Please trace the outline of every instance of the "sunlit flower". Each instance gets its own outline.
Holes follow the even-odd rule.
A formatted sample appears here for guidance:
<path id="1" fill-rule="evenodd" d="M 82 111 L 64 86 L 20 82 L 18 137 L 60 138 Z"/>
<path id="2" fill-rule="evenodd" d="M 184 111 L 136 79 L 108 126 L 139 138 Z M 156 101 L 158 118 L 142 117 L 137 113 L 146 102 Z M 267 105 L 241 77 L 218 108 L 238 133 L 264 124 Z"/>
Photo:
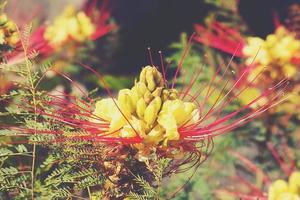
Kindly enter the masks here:
<path id="1" fill-rule="evenodd" d="M 178 92 L 174 89 L 169 89 L 165 87 L 162 75 L 158 71 L 155 67 L 146 66 L 142 71 L 138 82 L 136 82 L 133 88 L 120 90 L 117 99 L 103 99 L 97 102 L 94 114 L 105 120 L 109 121 L 110 125 L 109 130 L 113 135 L 121 137 L 135 137 L 137 134 L 143 138 L 143 143 L 157 145 L 161 144 L 167 146 L 168 141 L 178 141 L 180 138 L 178 128 L 184 125 L 188 126 L 199 119 L 199 115 L 195 103 L 191 102 L 186 102 L 178 99 Z"/>
<path id="2" fill-rule="evenodd" d="M 179 90 L 175 89 L 176 78 L 180 70 L 178 66 L 171 85 L 167 81 L 164 67 L 161 74 L 155 66 L 147 66 L 142 69 L 139 77 L 135 82 L 133 88 L 120 90 L 116 98 L 106 86 L 109 97 L 94 101 L 92 99 L 82 100 L 76 97 L 65 94 L 59 95 L 48 95 L 48 101 L 40 100 L 45 104 L 50 106 L 50 110 L 46 109 L 42 107 L 36 110 L 40 114 L 53 119 L 60 126 L 73 130 L 66 133 L 60 129 L 56 130 L 43 130 L 37 131 L 43 134 L 52 134 L 58 136 L 53 142 L 59 142 L 71 140 L 80 140 L 89 141 L 95 143 L 115 143 L 115 145 L 128 145 L 136 152 L 138 159 L 143 160 L 147 159 L 151 154 L 155 152 L 160 155 L 175 159 L 180 159 L 184 157 L 190 161 L 184 160 L 181 163 L 191 163 L 195 165 L 201 161 L 203 156 L 210 152 L 211 144 L 211 139 L 215 136 L 225 133 L 241 125 L 246 123 L 266 110 L 282 101 L 278 95 L 272 92 L 278 89 L 279 85 L 270 88 L 257 96 L 252 98 L 252 101 L 238 109 L 229 113 L 223 114 L 223 109 L 239 95 L 230 94 L 236 89 L 240 79 L 227 88 L 226 92 L 218 90 L 213 84 L 217 75 L 205 89 L 197 89 L 192 92 L 191 88 L 196 85 L 194 80 L 185 87 L 184 86 Z M 268 95 L 269 100 L 261 103 L 254 110 L 249 108 Z M 106 84 L 101 75 L 88 66 L 83 66 L 96 74 L 103 83 L 104 87 Z M 198 101 L 201 91 L 206 93 L 201 95 L 202 100 Z M 208 106 L 212 98 L 215 100 Z M 51 106 L 55 106 L 55 113 L 51 107 Z"/>

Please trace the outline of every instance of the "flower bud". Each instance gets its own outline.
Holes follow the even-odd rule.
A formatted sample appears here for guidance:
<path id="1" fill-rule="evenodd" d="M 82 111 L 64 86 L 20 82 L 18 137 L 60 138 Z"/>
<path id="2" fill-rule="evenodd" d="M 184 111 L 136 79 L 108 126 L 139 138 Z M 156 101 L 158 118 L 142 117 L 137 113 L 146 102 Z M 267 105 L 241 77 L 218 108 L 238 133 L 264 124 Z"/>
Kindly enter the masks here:
<path id="1" fill-rule="evenodd" d="M 153 96 L 158 97 L 156 96 L 160 97 L 162 93 L 163 88 L 161 87 L 159 87 L 155 89 L 152 93 Z"/>
<path id="2" fill-rule="evenodd" d="M 132 100 L 131 90 L 127 89 L 122 89 L 124 90 L 120 90 L 119 93 L 118 98 L 118 102 L 123 113 L 124 112 L 130 114 L 134 112 L 135 110 L 136 104 Z"/>
<path id="3" fill-rule="evenodd" d="M 139 98 L 143 96 L 144 96 L 144 95 L 148 90 L 145 84 L 141 82 L 137 82 L 135 86 L 133 86 L 137 89 L 135 89 L 138 94 Z"/>
<path id="4" fill-rule="evenodd" d="M 158 87 L 163 87 L 163 79 L 161 74 L 155 67 L 147 66 L 146 66 L 142 71 L 140 75 L 140 82 L 144 83 L 151 92 L 155 90 L 157 86 Z"/>
<path id="5" fill-rule="evenodd" d="M 145 85 L 146 81 L 146 75 L 147 67 L 146 67 L 144 68 L 143 68 L 140 74 L 139 82 L 144 83 Z"/>
<path id="6" fill-rule="evenodd" d="M 147 87 L 151 92 L 155 90 L 156 87 L 156 83 L 154 77 L 153 70 L 149 69 L 151 70 L 147 70 L 146 73 L 146 79 Z"/>
<path id="7" fill-rule="evenodd" d="M 147 104 L 148 104 L 152 101 L 154 97 L 153 97 L 152 93 L 151 93 L 147 90 L 144 95 L 143 97 L 146 103 Z"/>
<path id="8" fill-rule="evenodd" d="M 157 117 L 157 115 L 161 107 L 162 102 L 160 97 L 155 97 L 148 106 L 145 111 L 144 119 L 148 126 L 149 125 L 153 125 L 153 124 L 155 121 Z"/>
<path id="9" fill-rule="evenodd" d="M 169 96 L 169 100 L 173 100 L 178 99 L 178 94 L 177 90 L 173 89 L 171 91 L 170 89 Z"/>
<path id="10" fill-rule="evenodd" d="M 163 90 L 162 95 L 162 97 L 163 101 L 170 100 L 174 100 L 178 99 L 178 94 L 176 90 L 175 89 L 171 89 L 169 90 Z"/>
<path id="11" fill-rule="evenodd" d="M 146 109 L 146 103 L 144 99 L 142 98 L 138 100 L 137 105 L 136 114 L 137 112 L 138 117 L 142 118 L 144 117 L 144 113 Z"/>

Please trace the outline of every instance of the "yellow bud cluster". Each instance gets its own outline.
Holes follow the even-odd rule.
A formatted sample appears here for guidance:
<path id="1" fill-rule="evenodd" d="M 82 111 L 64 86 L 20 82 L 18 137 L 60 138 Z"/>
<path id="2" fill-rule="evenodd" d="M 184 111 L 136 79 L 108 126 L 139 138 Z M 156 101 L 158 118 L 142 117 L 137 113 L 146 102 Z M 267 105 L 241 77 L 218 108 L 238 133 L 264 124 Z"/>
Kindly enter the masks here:
<path id="1" fill-rule="evenodd" d="M 62 14 L 55 18 L 54 22 L 46 28 L 44 35 L 44 38 L 49 41 L 51 45 L 56 46 L 56 47 L 67 41 L 70 38 L 77 42 L 82 42 L 88 39 L 95 31 L 95 27 L 91 20 L 85 13 L 81 11 L 77 13 L 74 7 L 70 5 L 70 6 L 66 7 L 66 8 Z"/>
<path id="2" fill-rule="evenodd" d="M 94 114 L 105 120 L 110 122 L 109 132 L 116 137 L 133 137 L 138 134 L 143 140 L 143 144 L 136 145 L 137 148 L 143 148 L 146 146 L 167 146 L 169 141 L 176 141 L 180 139 L 178 128 L 186 124 L 190 124 L 198 120 L 198 111 L 194 103 L 190 102 L 184 102 L 178 99 L 177 91 L 174 89 L 170 89 L 166 88 L 161 74 L 155 67 L 147 66 L 141 70 L 139 79 L 131 89 L 126 89 L 120 90 L 117 99 L 103 99 L 97 102 Z"/>
<path id="3" fill-rule="evenodd" d="M 8 18 L 5 14 L 1 14 L 0 17 L 0 44 L 1 46 L 6 45 L 7 47 L 14 48 L 17 43 L 19 40 L 19 35 L 17 31 L 17 27 L 16 27 L 15 23 L 8 19 Z"/>
<path id="4" fill-rule="evenodd" d="M 294 172 L 290 175 L 288 183 L 285 181 L 280 179 L 273 182 L 269 188 L 268 195 L 268 200 L 281 200 L 285 199 L 294 200 L 300 200 L 300 172 Z"/>
<path id="5" fill-rule="evenodd" d="M 288 31 L 282 27 L 279 27 L 274 34 L 269 34 L 265 40 L 258 37 L 247 37 L 247 45 L 243 49 L 244 54 L 247 58 L 246 63 L 249 64 L 253 63 L 257 65 L 256 66 L 250 75 L 248 80 L 251 80 L 259 73 L 264 69 L 265 69 L 270 79 L 280 80 L 286 76 L 292 77 L 296 75 L 297 69 L 297 65 L 292 62 L 292 58 L 300 58 L 300 40 L 297 40 L 294 34 Z"/>

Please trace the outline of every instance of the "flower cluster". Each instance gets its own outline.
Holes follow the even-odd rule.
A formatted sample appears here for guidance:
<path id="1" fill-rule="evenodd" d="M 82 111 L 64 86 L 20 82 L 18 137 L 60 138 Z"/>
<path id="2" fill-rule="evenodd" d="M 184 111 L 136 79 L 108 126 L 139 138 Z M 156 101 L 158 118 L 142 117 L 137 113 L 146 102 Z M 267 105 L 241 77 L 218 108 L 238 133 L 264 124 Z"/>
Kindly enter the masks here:
<path id="1" fill-rule="evenodd" d="M 61 15 L 57 16 L 53 23 L 46 28 L 44 35 L 45 39 L 49 41 L 50 44 L 54 46 L 59 46 L 70 38 L 75 41 L 80 42 L 84 42 L 82 41 L 86 40 L 94 33 L 96 28 L 89 17 L 82 11 L 81 11 L 77 13 L 75 9 L 72 5 L 67 6 L 64 11 Z"/>
<path id="2" fill-rule="evenodd" d="M 234 111 L 227 113 L 222 112 L 227 105 L 234 100 L 230 98 L 226 99 L 235 88 L 239 81 L 230 86 L 228 93 L 224 94 L 213 86 L 214 78 L 211 84 L 205 89 L 197 89 L 191 92 L 197 76 L 187 86 L 177 90 L 173 87 L 175 83 L 177 72 L 174 77 L 172 86 L 170 86 L 166 79 L 165 69 L 161 74 L 155 66 L 145 66 L 141 72 L 139 78 L 131 89 L 124 89 L 120 90 L 117 97 L 113 96 L 109 88 L 105 87 L 110 97 L 95 101 L 92 99 L 81 99 L 67 94 L 57 95 L 47 95 L 46 100 L 40 99 L 46 105 L 50 105 L 49 110 L 42 107 L 35 110 L 42 116 L 55 120 L 64 129 L 68 127 L 67 134 L 60 129 L 42 130 L 38 130 L 42 134 L 51 134 L 57 136 L 54 142 L 64 142 L 76 140 L 88 141 L 94 144 L 101 143 L 112 143 L 118 146 L 124 146 L 128 147 L 135 152 L 135 156 L 140 160 L 144 160 L 148 158 L 153 154 L 173 159 L 184 160 L 182 162 L 196 164 L 201 162 L 202 158 L 207 156 L 211 149 L 212 145 L 211 141 L 213 137 L 227 132 L 249 121 L 271 107 L 283 100 L 279 98 L 271 98 L 274 91 L 278 86 L 272 88 L 262 93 L 257 98 L 252 98 L 251 102 Z M 265 102 L 255 109 L 251 110 L 250 106 L 266 96 L 270 96 L 270 101 Z M 83 66 L 98 76 L 105 86 L 105 82 L 100 74 L 88 66 Z M 210 100 L 217 96 L 211 107 L 205 108 Z M 197 100 L 203 91 L 205 91 L 204 99 L 200 102 Z M 22 130 L 31 132 L 32 130 Z M 33 105 L 29 105 L 29 109 Z M 189 161 L 185 160 L 186 157 Z"/>
<path id="3" fill-rule="evenodd" d="M 294 79 L 299 65 L 298 61 L 300 57 L 300 41 L 296 39 L 294 34 L 287 31 L 284 27 L 279 27 L 274 34 L 269 34 L 265 40 L 258 37 L 248 37 L 246 40 L 246 44 L 243 49 L 243 52 L 246 57 L 246 64 L 253 64 L 253 69 L 249 77 L 250 80 L 259 73 L 265 69 L 264 78 L 275 80 L 281 80 L 287 76 Z"/>
<path id="4" fill-rule="evenodd" d="M 110 13 L 107 7 L 109 2 L 105 1 L 98 8 L 94 1 L 88 1 L 84 4 L 82 9 L 78 10 L 72 5 L 68 5 L 61 14 L 56 17 L 52 23 L 48 24 L 39 26 L 33 30 L 30 36 L 29 43 L 28 51 L 36 51 L 43 57 L 52 55 L 59 52 L 62 53 L 62 49 L 66 49 L 69 56 L 76 52 L 76 47 L 79 45 L 83 45 L 86 41 L 90 41 L 98 39 L 106 35 L 112 31 L 116 26 L 110 22 Z M 16 53 L 18 55 L 10 56 L 13 58 L 20 56 L 20 55 Z"/>
<path id="5" fill-rule="evenodd" d="M 269 188 L 268 195 L 268 199 L 271 200 L 278 200 L 287 199 L 300 200 L 300 172 L 294 172 L 290 175 L 288 183 L 285 181 L 280 179 L 273 182 Z"/>
<path id="6" fill-rule="evenodd" d="M 1 14 L 0 17 L 0 42 L 1 52 L 3 48 L 4 49 L 9 49 L 14 48 L 19 40 L 19 34 L 18 34 L 16 25 L 10 20 L 8 18 L 6 14 Z"/>
<path id="7" fill-rule="evenodd" d="M 178 93 L 176 89 L 169 89 L 165 87 L 164 81 L 162 75 L 155 67 L 147 66 L 142 71 L 139 79 L 131 89 L 124 89 L 119 91 L 118 98 L 116 99 L 107 98 L 96 102 L 96 107 L 94 114 L 105 120 L 110 122 L 109 133 L 118 137 L 135 137 L 137 134 L 142 137 L 145 145 L 149 145 L 156 146 L 160 145 L 167 146 L 169 141 L 178 141 L 180 137 L 178 130 L 179 127 L 183 126 L 187 126 L 193 123 L 199 119 L 199 114 L 195 103 L 191 102 L 186 102 L 178 98 Z"/>

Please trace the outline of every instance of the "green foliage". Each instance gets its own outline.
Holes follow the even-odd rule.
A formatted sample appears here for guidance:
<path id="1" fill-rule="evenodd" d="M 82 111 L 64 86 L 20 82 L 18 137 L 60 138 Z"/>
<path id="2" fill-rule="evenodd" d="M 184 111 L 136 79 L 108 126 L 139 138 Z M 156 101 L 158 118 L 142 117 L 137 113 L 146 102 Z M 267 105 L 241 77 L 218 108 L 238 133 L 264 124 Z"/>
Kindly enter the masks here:
<path id="1" fill-rule="evenodd" d="M 43 103 L 46 97 L 44 91 L 38 90 L 45 73 L 51 66 L 49 63 L 39 66 L 35 61 L 36 52 L 27 52 L 29 38 L 31 27 L 27 26 L 20 34 L 22 39 L 23 55 L 19 63 L 1 63 L 0 69 L 10 76 L 17 77 L 18 82 L 15 83 L 15 88 L 8 93 L 1 95 L 0 101 L 10 102 L 1 113 L 0 120 L 7 124 L 7 128 L 1 126 L 0 135 L 1 139 L 0 156 L 0 195 L 6 196 L 10 199 L 31 199 L 35 198 L 48 199 L 66 199 L 75 197 L 79 199 L 86 195 L 84 191 L 91 187 L 102 185 L 103 179 L 100 171 L 84 161 L 81 162 L 77 159 L 61 159 L 64 156 L 62 147 L 53 145 L 51 149 L 44 146 L 55 138 L 53 135 L 41 134 L 36 134 L 38 130 L 52 130 L 56 124 L 47 122 L 52 119 L 40 115 L 37 111 L 37 107 L 46 108 L 49 106 Z M 83 152 L 75 152 L 79 155 Z M 80 196 L 76 196 L 77 192 Z"/>
<path id="2" fill-rule="evenodd" d="M 161 199 L 162 193 L 162 183 L 164 175 L 164 173 L 169 165 L 170 163 L 170 159 L 162 158 L 161 159 L 155 158 L 153 162 L 153 159 L 151 164 L 148 160 L 146 163 L 147 168 L 154 178 L 154 180 L 150 182 L 149 182 L 142 177 L 143 176 L 132 174 L 135 178 L 134 180 L 137 184 L 139 186 L 143 189 L 142 190 L 141 194 L 131 191 L 127 197 L 131 200 L 157 200 Z"/>
<path id="3" fill-rule="evenodd" d="M 188 37 L 186 33 L 182 33 L 179 41 L 171 44 L 169 48 L 173 51 L 175 52 L 167 58 L 166 59 L 167 61 L 172 63 L 176 65 L 170 65 L 173 67 L 179 64 L 181 59 L 184 52 L 187 47 L 188 43 Z M 201 66 L 202 61 L 201 52 L 193 46 L 192 46 L 185 58 L 182 66 L 183 70 L 185 68 L 191 68 L 193 69 Z"/>

